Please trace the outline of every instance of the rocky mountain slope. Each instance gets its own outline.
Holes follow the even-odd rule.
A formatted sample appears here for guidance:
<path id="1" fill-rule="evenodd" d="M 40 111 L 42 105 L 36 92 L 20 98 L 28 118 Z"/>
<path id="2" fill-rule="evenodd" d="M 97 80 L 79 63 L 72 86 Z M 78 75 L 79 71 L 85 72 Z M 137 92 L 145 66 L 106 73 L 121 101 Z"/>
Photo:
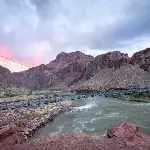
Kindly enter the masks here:
<path id="1" fill-rule="evenodd" d="M 8 80 L 7 80 L 11 73 L 8 69 L 0 65 L 0 85 L 6 85 Z"/>
<path id="2" fill-rule="evenodd" d="M 93 59 L 93 57 L 89 55 L 85 55 L 85 54 L 79 51 L 77 51 L 75 52 L 67 53 L 63 52 L 57 55 L 55 60 L 52 61 L 47 65 L 49 68 L 60 69 L 67 67 L 69 64 L 77 62 L 84 62 L 84 61 L 88 63 L 88 61 L 89 61 Z"/>
<path id="3" fill-rule="evenodd" d="M 23 72 L 15 73 L 10 73 L 10 71 L 2 67 L 0 67 L 0 83 L 11 85 L 18 87 L 23 87 L 31 89 L 58 89 L 62 90 L 66 89 L 77 90 L 105 90 L 122 88 L 139 87 L 150 87 L 150 48 L 145 49 L 134 54 L 131 58 L 126 54 L 122 53 L 118 51 L 110 52 L 98 56 L 94 58 L 92 56 L 86 55 L 78 51 L 70 53 L 65 53 L 63 52 L 57 55 L 56 59 L 52 61 L 46 65 L 42 65 L 35 67 Z M 2 68 L 2 72 L 1 69 Z"/>
<path id="4" fill-rule="evenodd" d="M 82 79 L 74 86 L 71 88 L 78 90 L 99 90 L 120 89 L 124 89 L 134 87 L 150 87 L 150 74 L 149 70 L 150 58 L 150 49 L 145 49 L 145 50 L 135 53 L 131 58 L 126 54 L 121 53 L 116 51 L 117 52 L 111 52 L 101 55 L 97 56 L 87 67 Z"/>
<path id="5" fill-rule="evenodd" d="M 130 64 L 134 65 L 136 64 L 140 65 L 138 66 L 145 71 L 148 71 L 149 73 L 150 69 L 150 48 L 148 48 L 146 49 L 136 53 L 132 56 L 130 60 Z"/>
<path id="6" fill-rule="evenodd" d="M 42 65 L 35 67 L 23 72 L 16 73 L 12 73 L 9 77 L 8 79 L 10 84 L 15 86 L 18 87 L 24 87 L 30 89 L 45 89 L 49 88 L 56 89 L 61 89 L 66 88 L 73 83 L 75 79 L 80 77 L 82 72 L 85 70 L 89 62 L 93 59 L 94 59 L 92 56 L 86 55 L 78 51 L 70 53 L 61 53 L 57 56 L 55 60 L 50 62 L 48 65 Z"/>
<path id="7" fill-rule="evenodd" d="M 93 61 L 91 61 L 87 67 L 85 73 L 84 71 L 83 80 L 85 77 L 85 80 L 91 79 L 89 78 L 93 76 L 99 71 L 104 69 L 113 68 L 115 69 L 120 68 L 120 67 L 125 65 L 128 64 L 130 58 L 129 58 L 127 54 L 124 54 L 118 51 L 113 51 L 115 52 L 109 52 L 105 54 L 100 55 L 96 57 L 95 58 Z"/>

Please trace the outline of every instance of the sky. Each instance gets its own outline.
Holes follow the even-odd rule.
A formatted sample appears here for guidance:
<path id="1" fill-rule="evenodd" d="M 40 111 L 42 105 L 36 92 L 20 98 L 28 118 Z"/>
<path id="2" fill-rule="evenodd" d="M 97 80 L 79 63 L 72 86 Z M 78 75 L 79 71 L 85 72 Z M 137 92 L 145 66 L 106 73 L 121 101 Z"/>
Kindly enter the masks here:
<path id="1" fill-rule="evenodd" d="M 118 50 L 124 53 L 128 53 L 130 57 L 134 52 L 150 47 L 150 11 L 149 13 L 150 4 L 150 0 L 106 0 L 0 0 L 0 56 L 4 56 L 20 62 L 30 66 L 34 66 L 43 63 L 48 63 L 55 58 L 58 53 L 63 52 L 81 51 L 94 56 L 111 51 Z"/>

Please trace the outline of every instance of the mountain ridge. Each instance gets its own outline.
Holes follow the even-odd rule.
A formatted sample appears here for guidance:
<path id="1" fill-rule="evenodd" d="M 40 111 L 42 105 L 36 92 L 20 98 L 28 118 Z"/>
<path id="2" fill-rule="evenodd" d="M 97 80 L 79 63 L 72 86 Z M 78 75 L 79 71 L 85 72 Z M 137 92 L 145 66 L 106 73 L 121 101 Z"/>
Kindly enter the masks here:
<path id="1" fill-rule="evenodd" d="M 55 60 L 51 61 L 49 64 L 45 65 L 43 64 L 39 66 L 31 68 L 29 70 L 17 73 L 8 73 L 5 79 L 5 82 L 1 81 L 2 83 L 8 85 L 6 86 L 12 85 L 18 87 L 22 87 L 34 90 L 41 89 L 45 89 L 68 90 L 105 90 L 121 88 L 140 87 L 150 87 L 150 48 L 134 53 L 132 57 L 129 57 L 128 54 L 125 54 L 118 51 L 109 52 L 95 57 L 88 55 L 78 51 L 74 52 L 68 53 L 63 52 L 57 55 Z"/>

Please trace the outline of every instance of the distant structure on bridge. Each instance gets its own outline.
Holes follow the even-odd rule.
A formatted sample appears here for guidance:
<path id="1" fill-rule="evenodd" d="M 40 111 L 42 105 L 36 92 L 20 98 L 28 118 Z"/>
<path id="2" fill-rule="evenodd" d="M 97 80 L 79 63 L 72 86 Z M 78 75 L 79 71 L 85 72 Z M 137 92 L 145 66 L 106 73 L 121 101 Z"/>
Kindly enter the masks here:
<path id="1" fill-rule="evenodd" d="M 0 56 L 0 65 L 6 68 L 7 68 L 12 72 L 19 72 L 27 70 L 30 68 L 29 66 L 21 64 L 21 63 L 10 59 L 2 56 Z"/>

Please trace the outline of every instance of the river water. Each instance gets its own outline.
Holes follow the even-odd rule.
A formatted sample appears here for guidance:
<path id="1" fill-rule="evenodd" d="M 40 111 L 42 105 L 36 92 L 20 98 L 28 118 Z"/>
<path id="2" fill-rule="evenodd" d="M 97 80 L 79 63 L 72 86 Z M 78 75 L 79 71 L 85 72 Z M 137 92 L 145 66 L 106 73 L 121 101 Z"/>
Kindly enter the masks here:
<path id="1" fill-rule="evenodd" d="M 107 130 L 109 128 L 113 125 L 119 122 L 132 122 L 137 124 L 144 133 L 150 133 L 150 104 L 144 103 L 139 103 L 120 100 L 111 98 L 101 97 L 95 97 L 93 98 L 92 98 L 77 100 L 78 104 L 79 102 L 79 107 L 73 109 L 73 110 L 69 111 L 62 115 L 57 117 L 52 124 L 47 124 L 47 125 L 39 131 L 38 135 L 43 136 L 48 136 L 53 135 L 58 133 L 79 132 L 83 132 L 90 133 L 94 135 L 102 136 L 106 136 Z"/>

